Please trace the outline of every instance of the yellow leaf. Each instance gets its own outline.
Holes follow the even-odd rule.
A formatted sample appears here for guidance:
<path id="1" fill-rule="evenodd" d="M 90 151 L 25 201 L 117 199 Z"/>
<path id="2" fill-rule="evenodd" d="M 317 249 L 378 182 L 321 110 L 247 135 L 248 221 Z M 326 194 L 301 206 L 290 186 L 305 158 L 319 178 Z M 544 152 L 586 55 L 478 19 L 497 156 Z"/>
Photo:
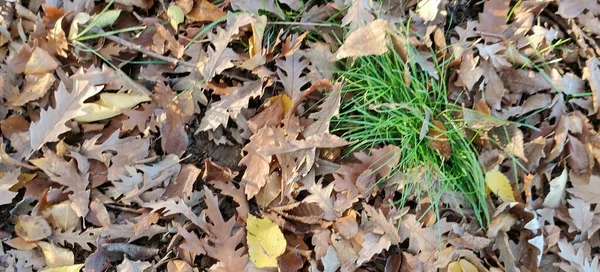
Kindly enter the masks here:
<path id="1" fill-rule="evenodd" d="M 84 266 L 84 264 L 76 264 L 74 265 L 64 266 L 53 268 L 47 268 L 41 271 L 42 272 L 77 272 L 81 270 Z"/>
<path id="2" fill-rule="evenodd" d="M 504 202 L 512 202 L 516 201 L 514 197 L 512 188 L 508 179 L 504 174 L 497 170 L 490 170 L 486 175 L 485 182 L 490 191 L 496 195 Z"/>
<path id="3" fill-rule="evenodd" d="M 254 264 L 258 268 L 273 267 L 277 267 L 277 258 L 285 252 L 286 246 L 286 241 L 278 225 L 266 218 L 261 219 L 257 218 L 250 214 L 247 221 L 247 240 L 249 251 L 250 259 Z"/>
<path id="4" fill-rule="evenodd" d="M 268 106 L 273 103 L 277 100 L 280 99 L 283 104 L 283 109 L 284 113 L 286 113 L 293 107 L 293 103 L 290 97 L 285 94 L 279 94 L 281 95 L 277 95 L 270 98 L 266 106 Z"/>
<path id="5" fill-rule="evenodd" d="M 142 102 L 150 101 L 149 97 L 145 95 L 130 94 L 124 93 L 102 93 L 99 100 L 91 103 L 85 103 L 81 109 L 85 114 L 74 119 L 79 122 L 92 122 L 107 119 L 121 114 L 124 110 L 129 109 Z"/>
<path id="6" fill-rule="evenodd" d="M 472 264 L 467 260 L 463 259 L 459 259 L 461 260 L 455 261 L 453 262 L 448 265 L 448 272 L 478 272 L 478 269 Z"/>

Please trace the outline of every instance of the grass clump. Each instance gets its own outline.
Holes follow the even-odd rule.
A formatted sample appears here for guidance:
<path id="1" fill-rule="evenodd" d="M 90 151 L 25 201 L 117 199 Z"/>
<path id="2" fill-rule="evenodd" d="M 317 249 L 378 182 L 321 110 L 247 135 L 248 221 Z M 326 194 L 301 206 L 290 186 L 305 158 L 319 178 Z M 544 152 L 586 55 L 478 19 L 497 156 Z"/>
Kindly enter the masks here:
<path id="1" fill-rule="evenodd" d="M 470 205 L 479 223 L 485 225 L 489 219 L 486 201 L 484 174 L 479 164 L 477 154 L 471 139 L 466 134 L 467 125 L 459 119 L 463 109 L 448 99 L 447 93 L 445 65 L 441 63 L 435 63 L 439 80 L 423 70 L 413 61 L 404 61 L 394 50 L 381 56 L 358 57 L 349 68 L 338 72 L 344 83 L 344 96 L 339 117 L 333 121 L 333 130 L 346 139 L 353 142 L 350 152 L 390 144 L 400 147 L 400 162 L 393 171 L 401 171 L 410 182 L 406 183 L 399 205 L 404 205 L 407 197 L 413 193 L 420 197 L 428 197 L 436 210 L 443 194 L 447 189 L 459 192 Z"/>

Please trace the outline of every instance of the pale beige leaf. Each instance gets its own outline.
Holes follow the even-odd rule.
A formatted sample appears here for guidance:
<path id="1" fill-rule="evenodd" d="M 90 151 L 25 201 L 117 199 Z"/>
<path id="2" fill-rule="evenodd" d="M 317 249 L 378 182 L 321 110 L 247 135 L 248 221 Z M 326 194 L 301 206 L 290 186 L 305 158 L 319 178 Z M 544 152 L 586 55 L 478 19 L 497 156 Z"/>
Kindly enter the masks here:
<path id="1" fill-rule="evenodd" d="M 17 192 L 10 191 L 10 188 L 20 182 L 18 179 L 20 171 L 16 169 L 9 172 L 4 173 L 0 173 L 0 205 L 10 204 L 15 196 L 17 196 Z"/>
<path id="2" fill-rule="evenodd" d="M 589 180 L 589 184 L 580 185 L 576 185 L 575 187 L 567 189 L 568 192 L 573 195 L 584 200 L 585 201 L 591 204 L 600 204 L 600 177 L 596 176 L 597 175 L 592 175 Z"/>
<path id="3" fill-rule="evenodd" d="M 50 226 L 46 220 L 42 216 L 38 216 L 20 215 L 17 219 L 15 226 L 15 233 L 20 237 L 27 241 L 38 241 L 47 237 L 52 234 L 52 230 Z"/>
<path id="4" fill-rule="evenodd" d="M 41 271 L 44 272 L 79 272 L 84 266 L 84 264 L 78 264 L 74 265 L 64 266 L 52 268 L 47 268 Z"/>
<path id="5" fill-rule="evenodd" d="M 222 96 L 220 101 L 211 104 L 205 114 L 198 128 L 198 131 L 216 130 L 221 125 L 226 128 L 229 118 L 237 119 L 242 109 L 247 108 L 250 100 L 253 97 L 261 96 L 264 90 L 262 81 L 260 80 L 255 81 L 247 82 L 240 87 L 234 89 L 231 94 Z"/>
<path id="6" fill-rule="evenodd" d="M 31 124 L 29 129 L 30 133 L 30 144 L 32 152 L 37 150 L 42 147 L 45 143 L 51 142 L 55 142 L 59 140 L 58 136 L 71 130 L 65 124 L 67 121 L 85 114 L 81 109 L 85 100 L 98 93 L 103 88 L 98 86 L 89 86 L 86 81 L 81 81 L 75 80 L 73 86 L 73 90 L 68 92 L 65 85 L 61 82 L 58 89 L 55 93 L 56 106 L 54 108 L 50 107 L 48 109 L 40 111 L 40 119 L 36 122 Z"/>
<path id="7" fill-rule="evenodd" d="M 381 55 L 389 51 L 386 35 L 388 24 L 385 20 L 377 19 L 371 23 L 352 32 L 346 39 L 335 55 L 336 59 L 339 60 L 348 57 L 358 57 L 370 55 Z"/>
<path id="8" fill-rule="evenodd" d="M 99 237 L 103 230 L 102 228 L 88 228 L 82 232 L 75 229 L 63 231 L 57 229 L 53 230 L 52 235 L 48 239 L 60 245 L 64 246 L 68 244 L 73 245 L 77 244 L 84 250 L 89 251 L 93 251 L 89 244 L 95 245 Z"/>
<path id="9" fill-rule="evenodd" d="M 347 13 L 342 19 L 342 26 L 349 25 L 349 30 L 353 31 L 370 23 L 375 19 L 375 17 L 372 12 L 373 12 L 373 4 L 372 0 L 346 0 L 344 4 L 348 7 Z"/>
<path id="10" fill-rule="evenodd" d="M 259 10 L 265 10 L 277 15 L 281 18 L 286 18 L 282 11 L 277 5 L 275 0 L 231 0 L 230 2 L 233 9 L 235 10 L 239 10 L 251 13 L 259 14 Z"/>
<path id="11" fill-rule="evenodd" d="M 25 76 L 25 82 L 21 89 L 21 91 L 18 96 L 8 98 L 8 104 L 12 106 L 20 107 L 30 101 L 36 100 L 44 96 L 53 84 L 55 81 L 55 76 L 51 73 L 47 73 L 43 74 L 34 74 Z"/>
<path id="12" fill-rule="evenodd" d="M 170 272 L 193 272 L 193 268 L 187 263 L 185 261 L 179 260 L 171 260 L 167 265 L 167 271 Z"/>
<path id="13" fill-rule="evenodd" d="M 92 122 L 111 118 L 118 115 L 140 103 L 149 101 L 151 100 L 149 96 L 130 93 L 102 93 L 99 100 L 91 103 L 84 103 L 80 110 L 86 113 L 73 119 L 79 122 Z"/>
<path id="14" fill-rule="evenodd" d="M 573 219 L 573 223 L 576 229 L 570 227 L 569 230 L 571 232 L 579 230 L 584 233 L 592 226 L 593 222 L 594 214 L 591 210 L 590 204 L 581 199 L 577 198 L 568 199 L 568 203 L 573 207 L 568 209 L 570 217 Z"/>
<path id="15" fill-rule="evenodd" d="M 53 72 L 58 66 L 58 62 L 46 51 L 39 47 L 35 47 L 30 58 L 29 59 L 26 64 L 24 73 L 27 75 L 34 74 L 44 74 L 49 72 Z"/>
<path id="16" fill-rule="evenodd" d="M 143 272 L 148 268 L 152 267 L 152 264 L 148 262 L 144 261 L 132 261 L 130 260 L 126 257 L 121 264 L 120 264 L 116 267 L 117 271 L 124 272 Z"/>
<path id="17" fill-rule="evenodd" d="M 556 208 L 561 202 L 564 197 L 565 189 L 568 178 L 568 170 L 566 167 L 561 174 L 561 175 L 557 177 L 550 181 L 550 191 L 546 195 L 544 199 L 543 206 L 549 208 Z"/>
<path id="18" fill-rule="evenodd" d="M 361 249 L 359 253 L 359 257 L 356 263 L 360 265 L 369 260 L 376 254 L 378 254 L 385 250 L 389 249 L 391 245 L 390 240 L 383 236 L 373 233 L 367 233 L 364 237 L 364 241 L 362 245 Z"/>
<path id="19" fill-rule="evenodd" d="M 69 250 L 55 245 L 50 243 L 44 242 L 38 242 L 38 245 L 41 249 L 44 255 L 47 267 L 54 268 L 65 266 L 69 266 L 74 264 L 74 254 Z"/>
<path id="20" fill-rule="evenodd" d="M 48 214 L 52 218 L 51 222 L 52 222 L 54 226 L 59 228 L 62 230 L 68 230 L 73 229 L 78 226 L 79 218 L 71 208 L 70 206 L 72 202 L 68 200 L 52 206 Z"/>
<path id="21" fill-rule="evenodd" d="M 597 0 L 558 0 L 558 10 L 556 13 L 566 19 L 570 19 L 576 17 L 586 9 L 596 11 L 598 11 L 598 4 Z"/>

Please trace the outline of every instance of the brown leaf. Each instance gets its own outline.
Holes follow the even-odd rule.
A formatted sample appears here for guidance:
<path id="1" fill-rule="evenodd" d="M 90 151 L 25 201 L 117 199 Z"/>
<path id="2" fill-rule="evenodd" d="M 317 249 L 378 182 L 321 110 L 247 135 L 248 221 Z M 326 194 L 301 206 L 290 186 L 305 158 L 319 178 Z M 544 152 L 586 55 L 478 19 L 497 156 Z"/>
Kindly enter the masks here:
<path id="1" fill-rule="evenodd" d="M 36 100 L 44 96 L 46 93 L 54 83 L 55 79 L 54 75 L 51 73 L 47 73 L 43 74 L 33 74 L 25 76 L 25 82 L 21 89 L 21 91 L 18 96 L 8 98 L 8 104 L 12 106 L 19 107 L 25 104 L 30 101 Z"/>
<path id="2" fill-rule="evenodd" d="M 452 149 L 446 133 L 447 132 L 446 128 L 442 122 L 438 120 L 433 120 L 433 128 L 430 128 L 427 135 L 430 139 L 428 146 L 435 151 L 442 155 L 445 159 L 449 159 L 452 153 Z"/>
<path id="3" fill-rule="evenodd" d="M 194 188 L 194 185 L 197 179 L 201 172 L 201 170 L 192 164 L 185 164 L 181 169 L 179 173 L 175 182 L 169 184 L 166 188 L 163 198 L 170 198 L 174 197 L 185 198 L 190 196 Z"/>
<path id="4" fill-rule="evenodd" d="M 342 45 L 335 54 L 335 58 L 338 60 L 348 57 L 358 57 L 370 55 L 381 55 L 389 51 L 386 35 L 388 24 L 385 20 L 378 19 L 365 26 L 361 27 L 350 33 Z"/>
<path id="5" fill-rule="evenodd" d="M 502 80 L 506 83 L 507 88 L 513 92 L 520 93 L 535 94 L 543 90 L 548 90 L 553 88 L 551 83 L 540 73 L 535 72 L 530 70 L 516 69 L 509 69 L 508 71 L 503 71 L 501 76 Z"/>
<path id="6" fill-rule="evenodd" d="M 247 123 L 249 128 L 252 133 L 256 133 L 262 128 L 266 126 L 274 128 L 279 126 L 284 117 L 284 105 L 281 98 L 274 99 L 274 101 L 269 106 L 260 112 L 249 119 Z"/>
<path id="7" fill-rule="evenodd" d="M 290 250 L 285 254 L 283 255 L 278 258 L 278 265 L 279 271 L 300 271 L 304 265 L 304 261 L 302 257 L 298 252 L 297 250 Z"/>
<path id="8" fill-rule="evenodd" d="M 200 0 L 198 1 L 193 1 L 193 6 L 191 11 L 187 15 L 187 17 L 193 20 L 202 22 L 207 21 L 211 22 L 221 18 L 227 14 L 224 11 L 210 2 L 206 0 Z"/>
<path id="9" fill-rule="evenodd" d="M 86 168 L 84 173 L 80 173 L 78 169 L 72 161 L 68 162 L 50 150 L 44 147 L 43 149 L 44 157 L 38 159 L 30 160 L 32 164 L 38 167 L 46 173 L 52 181 L 67 187 L 73 193 L 69 195 L 69 199 L 73 202 L 69 205 L 79 217 L 85 217 L 89 210 L 89 202 L 90 192 L 87 188 L 89 182 Z"/>
<path id="10" fill-rule="evenodd" d="M 245 193 L 249 199 L 256 195 L 265 184 L 269 181 L 270 167 L 272 156 L 263 154 L 257 151 L 262 147 L 270 145 L 274 141 L 279 141 L 284 138 L 283 130 L 264 127 L 250 138 L 250 143 L 244 146 L 243 151 L 248 153 L 240 160 L 240 165 L 244 165 L 247 167 L 242 178 L 242 182 L 245 187 Z"/>
<path id="11" fill-rule="evenodd" d="M 583 144 L 578 138 L 568 134 L 567 151 L 569 155 L 567 159 L 568 166 L 579 174 L 583 174 L 586 173 L 594 166 L 590 164 L 590 158 L 588 154 L 587 150 Z"/>
<path id="12" fill-rule="evenodd" d="M 340 82 L 336 82 L 330 92 L 325 95 L 327 95 L 324 101 L 318 106 L 319 110 L 310 114 L 309 117 L 315 121 L 304 129 L 303 134 L 306 137 L 317 134 L 321 134 L 329 132 L 329 128 L 331 119 L 339 114 L 339 110 L 341 102 L 341 97 L 342 83 Z"/>
<path id="13" fill-rule="evenodd" d="M 477 26 L 477 30 L 482 32 L 494 34 L 501 36 L 503 36 L 503 32 L 509 27 L 506 25 L 506 21 L 510 8 L 510 0 L 492 0 L 490 1 L 486 1 L 483 8 L 483 12 L 479 14 L 479 22 Z M 485 35 L 484 37 L 486 41 L 490 41 L 493 42 L 499 39 L 490 35 Z"/>

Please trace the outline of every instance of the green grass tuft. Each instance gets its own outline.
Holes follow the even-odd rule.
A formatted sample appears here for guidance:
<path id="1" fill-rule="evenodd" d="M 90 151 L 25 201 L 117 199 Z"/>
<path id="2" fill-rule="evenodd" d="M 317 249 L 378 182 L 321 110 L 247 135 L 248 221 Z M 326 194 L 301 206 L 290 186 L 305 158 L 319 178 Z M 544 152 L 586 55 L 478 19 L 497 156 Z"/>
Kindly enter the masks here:
<path id="1" fill-rule="evenodd" d="M 486 201 L 484 174 L 478 160 L 477 153 L 472 143 L 472 139 L 466 136 L 466 125 L 458 119 L 463 109 L 447 99 L 446 70 L 442 63 L 436 63 L 439 80 L 435 79 L 412 62 L 405 63 L 396 52 L 392 52 L 379 56 L 369 56 L 357 58 L 349 68 L 339 71 L 338 75 L 344 82 L 344 95 L 339 117 L 332 121 L 333 131 L 353 143 L 349 152 L 390 144 L 400 147 L 400 162 L 394 171 L 402 171 L 409 182 L 405 185 L 402 199 L 397 203 L 403 206 L 408 195 L 415 194 L 419 197 L 429 197 L 433 208 L 437 209 L 443 193 L 450 190 L 462 193 L 463 197 L 470 205 L 479 223 L 485 226 L 489 219 Z M 446 160 L 440 153 L 428 145 L 434 138 L 427 136 L 426 131 L 436 131 L 435 137 L 446 137 L 452 149 L 450 157 Z M 442 131 L 431 122 L 438 120 L 444 124 L 446 131 Z"/>

